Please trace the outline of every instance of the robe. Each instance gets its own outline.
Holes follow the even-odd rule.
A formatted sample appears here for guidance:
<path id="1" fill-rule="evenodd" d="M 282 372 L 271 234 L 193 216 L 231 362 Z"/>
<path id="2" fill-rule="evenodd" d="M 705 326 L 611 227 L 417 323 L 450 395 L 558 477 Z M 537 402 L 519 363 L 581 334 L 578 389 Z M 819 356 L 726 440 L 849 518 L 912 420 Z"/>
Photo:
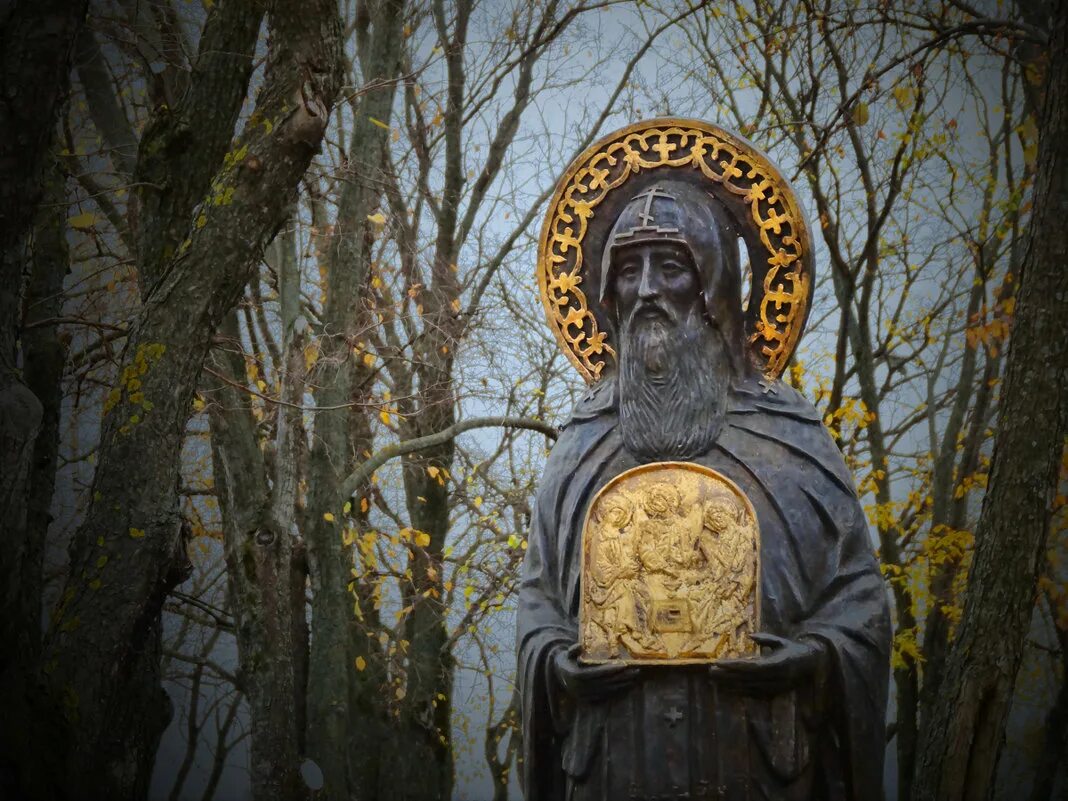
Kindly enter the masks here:
<path id="1" fill-rule="evenodd" d="M 607 376 L 578 404 L 549 456 L 537 496 L 520 587 L 517 621 L 518 680 L 523 731 L 523 762 L 520 775 L 526 801 L 621 801 L 625 799 L 726 799 L 730 801 L 872 801 L 881 800 L 891 632 L 887 593 L 850 473 L 813 405 L 780 381 L 767 394 L 753 381 L 731 389 L 722 431 L 708 452 L 693 460 L 723 473 L 743 490 L 754 506 L 761 534 L 761 630 L 789 639 L 816 638 L 826 646 L 826 669 L 802 686 L 750 696 L 713 681 L 705 666 L 642 666 L 634 683 L 607 701 L 576 703 L 558 686 L 552 664 L 555 652 L 578 641 L 582 528 L 591 499 L 611 478 L 640 463 L 622 446 L 615 379 Z"/>

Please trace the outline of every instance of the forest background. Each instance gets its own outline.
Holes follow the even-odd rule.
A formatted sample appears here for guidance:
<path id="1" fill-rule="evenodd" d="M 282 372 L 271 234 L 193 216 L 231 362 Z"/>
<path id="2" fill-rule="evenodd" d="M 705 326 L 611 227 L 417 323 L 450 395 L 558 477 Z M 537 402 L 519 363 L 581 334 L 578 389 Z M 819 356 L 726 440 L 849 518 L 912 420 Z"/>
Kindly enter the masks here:
<path id="1" fill-rule="evenodd" d="M 202 0 L 39 0 L 2 11 L 3 300 L 0 363 L 3 640 L 1 787 L 17 798 L 517 799 L 514 599 L 534 489 L 557 430 L 584 389 L 545 324 L 534 272 L 540 223 L 561 170 L 596 138 L 637 119 L 665 115 L 700 118 L 740 132 L 771 156 L 803 198 L 817 247 L 818 282 L 807 334 L 785 377 L 818 406 L 855 475 L 896 618 L 886 784 L 889 799 L 1061 797 L 1068 789 L 1068 631 L 1065 397 L 1068 297 L 1064 274 L 1065 17 L 1064 3 L 789 0 L 537 0 Z"/>

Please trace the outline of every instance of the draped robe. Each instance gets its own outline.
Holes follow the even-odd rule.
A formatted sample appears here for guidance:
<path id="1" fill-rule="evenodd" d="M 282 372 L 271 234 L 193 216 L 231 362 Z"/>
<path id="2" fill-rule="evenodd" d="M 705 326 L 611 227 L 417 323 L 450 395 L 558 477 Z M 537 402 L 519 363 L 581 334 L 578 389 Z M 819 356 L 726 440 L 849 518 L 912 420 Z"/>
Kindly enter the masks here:
<path id="1" fill-rule="evenodd" d="M 886 590 L 849 471 L 813 406 L 780 381 L 766 394 L 754 381 L 731 389 L 723 429 L 710 450 L 694 460 L 733 479 L 754 504 L 761 533 L 761 630 L 790 639 L 815 638 L 825 644 L 827 668 L 802 686 L 762 695 L 746 694 L 715 683 L 704 666 L 642 666 L 634 683 L 607 701 L 574 703 L 557 684 L 552 663 L 555 652 L 578 641 L 582 528 L 591 499 L 612 477 L 639 464 L 622 445 L 615 380 L 607 376 L 578 405 L 550 454 L 537 496 L 519 596 L 517 645 L 524 756 L 521 775 L 526 801 L 621 801 L 625 799 L 727 799 L 731 801 L 873 801 L 881 798 L 891 634 Z"/>

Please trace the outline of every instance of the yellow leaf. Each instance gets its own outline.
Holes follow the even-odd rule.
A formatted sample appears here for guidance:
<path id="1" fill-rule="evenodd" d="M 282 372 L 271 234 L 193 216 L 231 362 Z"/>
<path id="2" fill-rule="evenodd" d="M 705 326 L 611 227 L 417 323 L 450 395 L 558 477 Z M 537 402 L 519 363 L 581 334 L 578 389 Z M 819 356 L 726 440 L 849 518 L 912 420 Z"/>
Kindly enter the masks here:
<path id="1" fill-rule="evenodd" d="M 333 514 L 329 512 L 323 513 L 323 519 L 328 522 L 332 522 L 336 519 Z"/>
<path id="2" fill-rule="evenodd" d="M 391 129 L 389 125 L 378 119 L 373 117 L 369 117 L 370 122 L 378 127 L 387 130 Z"/>
<path id="3" fill-rule="evenodd" d="M 440 470 L 435 466 L 427 466 L 427 472 L 432 478 L 436 478 L 439 476 Z"/>
<path id="4" fill-rule="evenodd" d="M 452 309 L 455 313 L 459 313 L 461 309 L 461 304 L 459 298 L 455 298 L 451 301 L 450 305 Z"/>
<path id="5" fill-rule="evenodd" d="M 351 502 L 346 502 L 343 507 L 343 513 L 348 514 L 351 510 Z"/>
<path id="6" fill-rule="evenodd" d="M 430 545 L 431 538 L 428 533 L 421 531 L 415 531 L 414 542 L 419 547 L 426 547 Z"/>
<path id="7" fill-rule="evenodd" d="M 390 412 L 386 410 L 379 411 L 379 417 L 382 422 L 387 426 L 391 424 L 391 417 Z"/>
<path id="8" fill-rule="evenodd" d="M 93 226 L 97 218 L 95 214 L 87 212 L 68 218 L 68 225 L 78 230 L 88 230 Z"/>
<path id="9" fill-rule="evenodd" d="M 362 358 L 364 365 L 368 368 L 374 367 L 375 362 L 375 358 L 374 354 L 369 353 L 365 352 Z"/>
<path id="10" fill-rule="evenodd" d="M 908 106 L 912 105 L 913 99 L 913 91 L 909 86 L 899 85 L 893 89 L 893 94 L 899 108 L 904 111 Z"/>
<path id="11" fill-rule="evenodd" d="M 131 527 L 128 532 L 130 537 L 136 539 L 145 538 L 145 530 Z"/>
<path id="12" fill-rule="evenodd" d="M 857 125 L 862 126 L 868 122 L 869 118 L 869 108 L 867 103 L 862 101 L 855 104 L 852 111 L 852 119 Z"/>
<path id="13" fill-rule="evenodd" d="M 366 661 L 362 656 L 358 656 L 355 660 L 355 665 L 358 671 L 363 671 L 366 667 Z"/>
<path id="14" fill-rule="evenodd" d="M 480 508 L 483 502 L 482 496 L 478 496 L 474 499 L 473 503 L 476 508 Z"/>
<path id="15" fill-rule="evenodd" d="M 360 511 L 363 513 L 367 513 L 369 510 L 369 500 L 365 497 L 361 498 L 360 505 Z"/>
<path id="16" fill-rule="evenodd" d="M 380 211 L 372 215 L 367 215 L 367 219 L 373 223 L 377 225 L 384 225 L 386 221 L 385 217 Z"/>

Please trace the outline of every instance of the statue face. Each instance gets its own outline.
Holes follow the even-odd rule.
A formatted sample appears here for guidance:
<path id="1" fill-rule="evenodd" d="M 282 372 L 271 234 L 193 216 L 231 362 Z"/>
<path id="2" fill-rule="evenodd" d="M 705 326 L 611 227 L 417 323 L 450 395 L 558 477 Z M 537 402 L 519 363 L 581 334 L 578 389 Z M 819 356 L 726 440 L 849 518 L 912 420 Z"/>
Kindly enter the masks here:
<path id="1" fill-rule="evenodd" d="M 658 242 L 652 241 L 617 247 L 612 256 L 611 264 L 616 312 L 620 322 L 638 322 L 641 318 L 666 319 L 677 325 L 682 323 L 701 311 L 700 285 L 696 269 L 688 249 L 677 242 Z"/>

